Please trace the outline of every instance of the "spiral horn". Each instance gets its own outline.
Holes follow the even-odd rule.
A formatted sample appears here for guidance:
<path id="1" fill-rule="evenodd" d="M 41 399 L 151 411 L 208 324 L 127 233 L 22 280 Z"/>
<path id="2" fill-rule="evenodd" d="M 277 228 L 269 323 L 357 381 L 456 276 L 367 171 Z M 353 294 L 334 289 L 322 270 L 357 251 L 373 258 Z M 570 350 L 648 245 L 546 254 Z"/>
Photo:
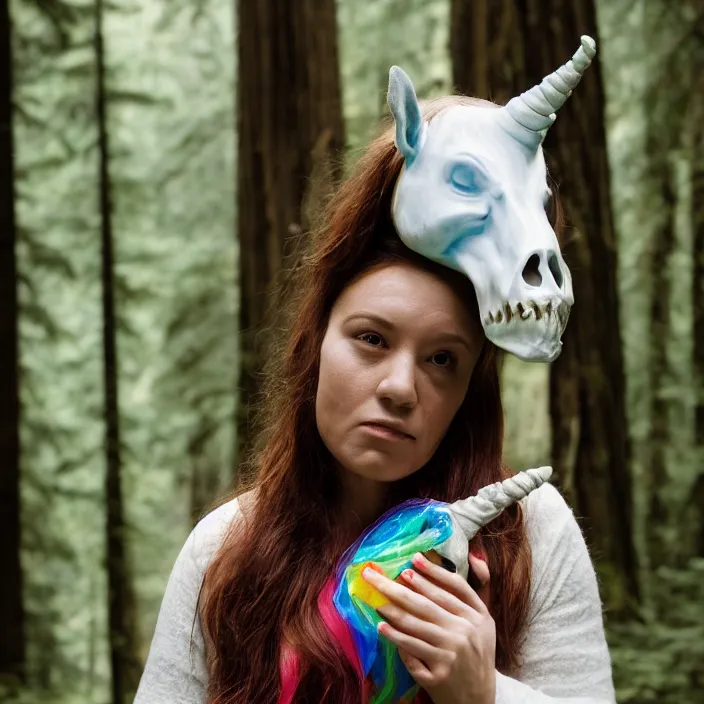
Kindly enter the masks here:
<path id="1" fill-rule="evenodd" d="M 536 86 L 509 101 L 502 109 L 506 117 L 506 127 L 509 132 L 523 143 L 536 149 L 540 146 L 548 129 L 556 118 L 555 112 L 564 104 L 580 81 L 596 54 L 596 44 L 593 38 L 585 35 L 581 37 L 581 46 L 569 61 L 545 78 Z"/>
<path id="2" fill-rule="evenodd" d="M 481 488 L 476 495 L 457 501 L 450 505 L 449 509 L 466 536 L 467 540 L 471 540 L 479 531 L 482 527 L 499 515 L 507 506 L 523 498 L 546 482 L 552 474 L 552 468 L 547 466 L 529 469 L 505 480 Z"/>

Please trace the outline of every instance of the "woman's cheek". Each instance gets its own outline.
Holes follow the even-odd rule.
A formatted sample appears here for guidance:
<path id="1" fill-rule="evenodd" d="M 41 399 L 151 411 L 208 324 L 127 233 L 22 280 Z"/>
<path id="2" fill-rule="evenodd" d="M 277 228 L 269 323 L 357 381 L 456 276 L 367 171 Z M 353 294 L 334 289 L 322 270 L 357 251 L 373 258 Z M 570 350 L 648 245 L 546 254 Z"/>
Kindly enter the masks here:
<path id="1" fill-rule="evenodd" d="M 359 402 L 360 391 L 357 366 L 348 346 L 337 340 L 333 343 L 325 345 L 321 352 L 320 373 L 316 398 L 316 413 L 319 429 L 324 439 L 340 443 L 340 432 L 350 424 L 346 421 L 350 419 Z"/>
<path id="2" fill-rule="evenodd" d="M 442 441 L 449 427 L 461 404 L 462 399 L 459 399 L 445 395 L 437 398 L 428 411 L 426 415 L 426 420 L 423 425 L 425 435 L 424 439 L 429 449 L 430 457 L 433 454 Z"/>

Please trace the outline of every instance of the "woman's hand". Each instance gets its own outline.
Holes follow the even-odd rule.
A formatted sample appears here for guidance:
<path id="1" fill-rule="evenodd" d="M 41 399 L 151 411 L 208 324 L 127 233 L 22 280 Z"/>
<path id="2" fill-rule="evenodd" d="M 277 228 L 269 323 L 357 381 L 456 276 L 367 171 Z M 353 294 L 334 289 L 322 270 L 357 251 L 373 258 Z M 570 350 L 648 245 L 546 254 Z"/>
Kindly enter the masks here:
<path id="1" fill-rule="evenodd" d="M 465 580 L 426 559 L 418 552 L 413 559 L 415 570 L 403 570 L 400 584 L 368 568 L 362 576 L 392 602 L 376 609 L 385 620 L 379 624 L 378 631 L 398 646 L 400 656 L 414 680 L 426 690 L 435 704 L 493 704 L 495 697 L 495 624 L 484 602 Z M 486 562 L 470 555 L 470 564 L 483 586 L 482 590 L 486 595 L 489 573 Z"/>

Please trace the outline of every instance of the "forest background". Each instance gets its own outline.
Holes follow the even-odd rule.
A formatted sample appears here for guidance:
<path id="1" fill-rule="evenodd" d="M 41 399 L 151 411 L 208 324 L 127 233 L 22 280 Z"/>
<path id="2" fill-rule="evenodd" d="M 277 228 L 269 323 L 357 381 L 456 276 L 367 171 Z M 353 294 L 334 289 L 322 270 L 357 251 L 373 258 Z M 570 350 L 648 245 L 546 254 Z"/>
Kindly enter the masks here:
<path id="1" fill-rule="evenodd" d="M 581 523 L 599 574 L 619 702 L 698 703 L 704 690 L 704 303 L 704 1 L 693 0 L 196 0 L 2 0 L 0 7 L 0 676 L 0 702 L 129 704 L 140 675 L 171 566 L 191 527 L 209 506 L 234 485 L 266 332 L 267 292 L 280 283 L 292 239 L 312 226 L 319 205 L 384 119 L 388 68 L 398 63 L 411 75 L 421 98 L 456 91 L 504 102 L 569 60 L 584 33 L 597 37 L 599 57 L 551 130 L 545 145 L 550 168 L 562 190 L 569 223 L 564 252 L 574 275 L 577 301 L 559 361 L 552 365 L 528 365 L 506 357 L 501 368 L 506 417 L 506 460 L 517 469 L 549 463 Z"/>

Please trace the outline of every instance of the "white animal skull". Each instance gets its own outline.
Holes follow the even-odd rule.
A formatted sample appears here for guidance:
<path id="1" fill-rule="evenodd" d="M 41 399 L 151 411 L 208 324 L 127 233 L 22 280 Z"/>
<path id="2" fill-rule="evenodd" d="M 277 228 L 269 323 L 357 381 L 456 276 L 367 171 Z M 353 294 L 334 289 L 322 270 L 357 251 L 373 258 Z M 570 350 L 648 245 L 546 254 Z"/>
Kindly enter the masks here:
<path id="1" fill-rule="evenodd" d="M 444 109 L 429 122 L 423 120 L 413 85 L 407 75 L 398 67 L 391 68 L 388 100 L 396 125 L 396 144 L 405 159 L 404 167 L 396 183 L 392 207 L 392 217 L 400 239 L 410 248 L 435 261 L 465 273 L 474 285 L 486 337 L 498 346 L 527 361 L 553 361 L 560 353 L 562 337 L 574 299 L 570 274 L 545 211 L 549 192 L 546 167 L 541 144 L 558 108 L 566 101 L 596 53 L 594 40 L 582 36 L 581 46 L 570 61 L 535 87 L 498 109 L 476 106 L 455 106 Z"/>

